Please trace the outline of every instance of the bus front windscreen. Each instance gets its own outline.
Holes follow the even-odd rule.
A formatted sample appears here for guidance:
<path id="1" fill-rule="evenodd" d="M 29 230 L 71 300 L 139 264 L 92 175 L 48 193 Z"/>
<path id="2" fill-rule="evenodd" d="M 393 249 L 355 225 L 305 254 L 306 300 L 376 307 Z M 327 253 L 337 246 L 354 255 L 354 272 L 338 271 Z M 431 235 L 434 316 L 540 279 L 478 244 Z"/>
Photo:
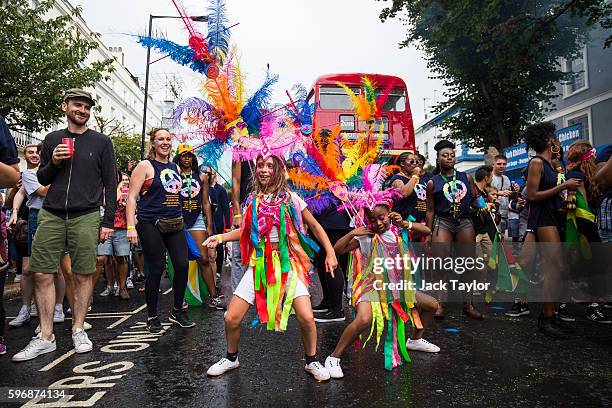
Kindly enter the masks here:
<path id="1" fill-rule="evenodd" d="M 319 93 L 320 108 L 327 110 L 340 110 L 349 111 L 353 109 L 353 106 L 350 98 L 343 88 L 336 86 L 320 86 Z M 356 94 L 360 93 L 360 88 L 349 87 Z"/>
<path id="2" fill-rule="evenodd" d="M 329 110 L 348 111 L 353 110 L 353 105 L 349 97 L 343 88 L 336 86 L 321 86 L 319 90 L 319 109 Z M 382 111 L 393 112 L 403 112 L 406 108 L 406 98 L 404 90 L 400 88 L 393 88 L 383 107 Z M 357 95 L 361 93 L 360 88 L 350 86 L 350 89 Z M 378 95 L 382 92 L 382 88 L 376 88 L 376 94 Z"/>

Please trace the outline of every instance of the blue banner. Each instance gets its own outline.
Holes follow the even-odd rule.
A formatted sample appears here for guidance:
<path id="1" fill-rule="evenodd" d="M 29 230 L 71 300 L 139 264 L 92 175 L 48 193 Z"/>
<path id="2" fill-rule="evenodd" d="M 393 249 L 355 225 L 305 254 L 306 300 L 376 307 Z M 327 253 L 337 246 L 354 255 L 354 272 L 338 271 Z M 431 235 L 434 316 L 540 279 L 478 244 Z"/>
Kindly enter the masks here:
<path id="1" fill-rule="evenodd" d="M 527 164 L 529 159 L 525 143 L 505 148 L 502 154 L 508 158 L 506 170 L 509 171 L 520 168 L 525 167 Z"/>
<path id="2" fill-rule="evenodd" d="M 571 144 L 578 140 L 583 139 L 583 132 L 582 125 L 583 124 L 579 123 L 562 129 L 560 129 L 555 132 L 564 152 L 566 152 Z"/>
<path id="3" fill-rule="evenodd" d="M 518 144 L 504 149 L 503 153 L 508 159 L 506 170 L 509 171 L 525 167 L 528 163 L 529 159 L 525 144 Z M 576 141 L 583 139 L 583 133 L 582 124 L 579 123 L 556 131 L 555 133 L 563 149 L 564 153 L 566 153 L 570 145 Z"/>

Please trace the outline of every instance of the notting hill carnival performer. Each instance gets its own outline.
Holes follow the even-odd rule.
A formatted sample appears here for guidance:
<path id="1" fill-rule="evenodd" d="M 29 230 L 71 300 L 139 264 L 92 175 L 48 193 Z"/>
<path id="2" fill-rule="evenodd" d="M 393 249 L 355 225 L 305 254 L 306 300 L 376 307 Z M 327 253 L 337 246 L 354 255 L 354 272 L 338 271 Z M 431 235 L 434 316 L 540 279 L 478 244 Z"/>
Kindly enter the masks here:
<path id="1" fill-rule="evenodd" d="M 351 198 L 350 208 L 354 211 L 359 211 L 357 218 L 365 217 L 367 224 L 356 228 L 337 242 L 334 248 L 339 255 L 358 249 L 352 263 L 352 304 L 356 311 L 356 318 L 344 331 L 334 351 L 326 360 L 325 365 L 333 379 L 344 377 L 340 364 L 340 358 L 346 348 L 353 342 L 358 339 L 359 335 L 372 325 L 367 342 L 377 327 L 377 347 L 380 341 L 385 322 L 387 326 L 387 334 L 384 347 L 385 357 L 385 368 L 390 370 L 401 364 L 400 351 L 405 360 L 411 361 L 406 349 L 434 353 L 439 352 L 440 348 L 422 338 L 424 330 L 431 322 L 439 304 L 434 298 L 421 292 L 416 292 L 412 289 L 393 290 L 386 284 L 412 281 L 410 265 L 395 265 L 391 268 L 381 266 L 385 259 L 392 259 L 409 253 L 407 243 L 412 235 L 430 235 L 430 229 L 424 225 L 403 219 L 399 213 L 391 211 L 393 197 L 402 196 L 398 190 L 376 191 L 375 183 L 365 182 L 364 197 L 358 199 L 359 192 Z M 409 339 L 405 341 L 405 327 L 404 322 L 412 321 L 414 326 Z M 415 306 L 419 309 L 420 315 L 412 310 Z M 366 168 L 364 175 L 373 173 Z"/>
<path id="2" fill-rule="evenodd" d="M 250 265 L 235 291 L 225 316 L 225 328 L 227 340 L 227 355 L 209 368 L 207 375 L 218 376 L 239 366 L 238 351 L 241 323 L 250 306 L 255 305 L 259 322 L 266 323 L 267 329 L 281 331 L 286 329 L 288 317 L 293 307 L 302 331 L 306 363 L 305 370 L 318 381 L 328 380 L 330 376 L 328 370 L 316 360 L 316 344 L 317 334 L 308 289 L 309 273 L 312 268 L 310 259 L 318 248 L 304 233 L 305 224 L 323 246 L 327 254 L 325 262 L 326 271 L 332 273 L 338 265 L 333 248 L 325 232 L 306 207 L 306 203 L 296 194 L 289 190 L 283 160 L 271 154 L 264 144 L 263 152 L 256 159 L 252 198 L 243 215 L 242 229 L 210 237 L 203 245 L 212 248 L 223 242 L 240 240 L 243 263 Z"/>
<path id="3" fill-rule="evenodd" d="M 470 207 L 482 207 L 482 198 L 478 193 L 471 176 L 455 169 L 455 145 L 447 140 L 440 140 L 434 147 L 437 153 L 437 173 L 427 182 L 427 225 L 432 231 L 432 243 L 439 244 L 434 248 L 439 256 L 448 256 L 448 249 L 444 244 L 455 242 L 457 255 L 466 259 L 475 257 L 475 232 L 471 217 Z M 466 290 L 463 294 L 463 314 L 474 319 L 483 319 L 482 315 L 473 305 L 471 292 Z M 439 318 L 445 317 L 442 302 L 435 316 Z M 461 277 L 467 281 L 469 274 L 467 270 Z"/>

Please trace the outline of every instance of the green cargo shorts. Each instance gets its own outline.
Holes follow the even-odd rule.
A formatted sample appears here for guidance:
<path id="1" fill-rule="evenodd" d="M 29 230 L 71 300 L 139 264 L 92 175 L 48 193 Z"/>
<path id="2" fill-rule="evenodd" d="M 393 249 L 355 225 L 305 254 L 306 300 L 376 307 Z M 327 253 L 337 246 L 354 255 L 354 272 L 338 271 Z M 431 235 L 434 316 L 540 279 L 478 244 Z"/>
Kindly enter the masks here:
<path id="1" fill-rule="evenodd" d="M 30 261 L 30 271 L 36 273 L 57 273 L 60 259 L 67 247 L 71 260 L 71 268 L 73 273 L 84 275 L 94 274 L 96 267 L 96 258 L 99 239 L 100 215 L 98 211 L 71 219 L 66 220 L 41 209 L 38 215 L 38 225 L 32 246 L 32 253 Z"/>

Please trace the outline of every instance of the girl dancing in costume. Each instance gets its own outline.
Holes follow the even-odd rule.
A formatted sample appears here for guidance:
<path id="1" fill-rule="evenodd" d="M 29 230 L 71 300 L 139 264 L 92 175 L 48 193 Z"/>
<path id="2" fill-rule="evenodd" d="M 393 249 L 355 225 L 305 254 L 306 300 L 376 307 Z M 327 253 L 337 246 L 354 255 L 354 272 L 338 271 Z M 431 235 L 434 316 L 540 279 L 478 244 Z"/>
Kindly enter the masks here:
<path id="1" fill-rule="evenodd" d="M 401 364 L 398 346 L 404 358 L 410 362 L 406 349 L 435 353 L 440 351 L 439 347 L 421 338 L 425 329 L 431 322 L 438 305 L 437 301 L 429 295 L 406 288 L 402 290 L 389 290 L 385 284 L 411 281 L 410 266 L 404 265 L 381 269 L 376 259 L 394 259 L 399 255 L 403 257 L 409 252 L 406 244 L 411 234 L 428 236 L 431 229 L 421 224 L 403 220 L 399 213 L 390 212 L 393 189 L 383 192 L 371 193 L 368 200 L 353 202 L 353 209 L 362 209 L 369 225 L 358 227 L 340 239 L 334 247 L 337 254 L 343 254 L 359 248 L 353 272 L 353 294 L 352 303 L 356 311 L 356 318 L 344 331 L 334 351 L 326 360 L 325 365 L 333 379 L 344 377 L 340 364 L 340 358 L 346 348 L 353 342 L 371 325 L 370 337 L 377 326 L 377 346 L 379 343 L 385 320 L 387 321 L 387 337 L 385 343 L 385 368 L 390 370 Z M 404 323 L 411 319 L 415 327 L 412 331 L 410 339 L 405 341 L 405 328 Z M 417 304 L 420 316 L 412 308 Z"/>
<path id="2" fill-rule="evenodd" d="M 262 153 L 256 160 L 255 176 L 253 180 L 253 196 L 244 214 L 241 229 L 211 237 L 203 244 L 209 248 L 214 248 L 222 242 L 240 240 L 242 261 L 249 266 L 235 291 L 225 316 L 225 329 L 227 341 L 227 355 L 208 369 L 207 375 L 218 376 L 239 366 L 237 357 L 241 323 L 250 305 L 255 305 L 259 322 L 266 324 L 267 329 L 281 331 L 286 329 L 288 318 L 293 308 L 301 328 L 306 362 L 305 370 L 318 381 L 328 380 L 330 376 L 326 368 L 316 360 L 316 346 L 317 334 L 308 290 L 309 272 L 312 268 L 311 259 L 318 246 L 305 235 L 304 224 L 322 244 L 327 254 L 325 264 L 327 272 L 332 273 L 337 266 L 337 260 L 332 246 L 325 232 L 306 207 L 306 203 L 288 188 L 284 163 L 277 157 L 271 155 L 269 150 L 264 148 Z"/>

